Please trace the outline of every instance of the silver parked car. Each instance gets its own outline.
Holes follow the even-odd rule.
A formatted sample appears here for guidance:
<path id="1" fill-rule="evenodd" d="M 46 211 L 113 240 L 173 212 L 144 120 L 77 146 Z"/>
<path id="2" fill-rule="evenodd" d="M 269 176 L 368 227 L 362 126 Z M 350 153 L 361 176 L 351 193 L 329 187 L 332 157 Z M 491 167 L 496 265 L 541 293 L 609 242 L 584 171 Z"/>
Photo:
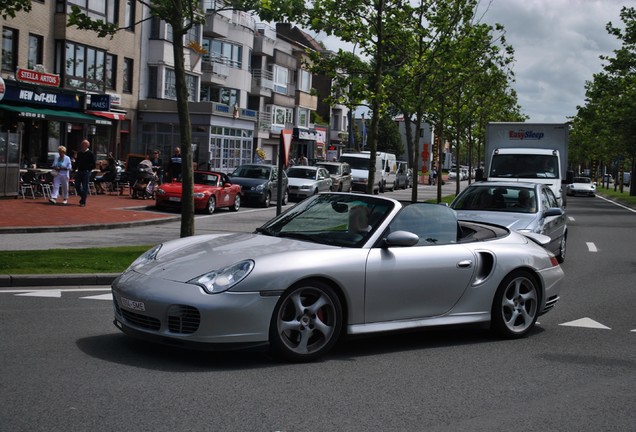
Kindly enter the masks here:
<path id="1" fill-rule="evenodd" d="M 289 184 L 289 195 L 290 199 L 302 200 L 309 196 L 317 194 L 321 192 L 327 192 L 331 191 L 332 185 L 332 180 L 329 172 L 325 167 L 309 166 L 295 166 L 288 168 L 287 173 Z"/>
<path id="2" fill-rule="evenodd" d="M 555 254 L 560 263 L 565 259 L 567 235 L 567 223 L 564 210 L 558 206 L 557 200 L 549 186 L 542 184 L 514 182 L 478 182 L 472 184 L 461 192 L 449 206 L 456 211 L 460 219 L 494 223 L 516 231 L 540 233 L 550 237 L 550 243 L 545 247 Z"/>
<path id="3" fill-rule="evenodd" d="M 182 238 L 157 245 L 138 258 L 112 285 L 115 325 L 127 334 L 154 342 L 205 349 L 233 349 L 268 345 L 276 355 L 291 361 L 310 361 L 327 353 L 341 336 L 443 325 L 490 323 L 493 330 L 505 338 L 518 338 L 527 334 L 534 326 L 538 316 L 550 310 L 558 301 L 563 272 L 554 255 L 536 243 L 547 242 L 549 238 L 535 233 L 519 234 L 498 226 L 456 220 L 455 211 L 445 206 L 421 203 L 405 204 L 390 198 L 350 193 L 323 193 L 304 200 L 251 233 L 212 234 Z"/>
<path id="4" fill-rule="evenodd" d="M 317 162 L 316 166 L 324 168 L 328 170 L 332 179 L 332 185 L 331 190 L 337 192 L 351 192 L 352 188 L 352 178 L 351 169 L 348 163 L 344 162 L 337 162 Z"/>

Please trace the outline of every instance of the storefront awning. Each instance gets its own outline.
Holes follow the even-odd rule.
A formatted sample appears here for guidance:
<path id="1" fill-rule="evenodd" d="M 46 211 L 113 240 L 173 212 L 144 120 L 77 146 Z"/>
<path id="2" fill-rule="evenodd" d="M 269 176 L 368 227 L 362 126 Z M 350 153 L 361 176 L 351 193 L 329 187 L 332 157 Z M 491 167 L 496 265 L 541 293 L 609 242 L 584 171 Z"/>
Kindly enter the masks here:
<path id="1" fill-rule="evenodd" d="M 78 112 L 59 110 L 44 108 L 38 108 L 27 106 L 20 106 L 4 105 L 0 104 L 0 109 L 17 113 L 20 117 L 47 120 L 53 120 L 80 123 L 96 124 L 103 125 L 112 125 L 112 122 L 99 117 Z"/>
<path id="2" fill-rule="evenodd" d="M 119 113 L 107 111 L 86 111 L 86 114 L 98 116 L 115 120 L 124 120 L 126 119 L 126 115 L 122 113 Z"/>

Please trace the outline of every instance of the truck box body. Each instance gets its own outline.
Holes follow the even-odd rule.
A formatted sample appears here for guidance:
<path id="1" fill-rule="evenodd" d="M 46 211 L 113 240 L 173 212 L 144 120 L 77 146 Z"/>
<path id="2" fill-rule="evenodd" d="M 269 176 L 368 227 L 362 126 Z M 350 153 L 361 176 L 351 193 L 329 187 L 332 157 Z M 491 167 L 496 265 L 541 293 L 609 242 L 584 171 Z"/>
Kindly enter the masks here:
<path id="1" fill-rule="evenodd" d="M 509 181 L 514 180 L 548 184 L 554 193 L 560 204 L 564 205 L 563 183 L 567 181 L 569 127 L 567 123 L 543 123 L 503 122 L 501 123 L 489 123 L 486 130 L 485 157 L 485 168 L 484 173 L 489 181 Z"/>

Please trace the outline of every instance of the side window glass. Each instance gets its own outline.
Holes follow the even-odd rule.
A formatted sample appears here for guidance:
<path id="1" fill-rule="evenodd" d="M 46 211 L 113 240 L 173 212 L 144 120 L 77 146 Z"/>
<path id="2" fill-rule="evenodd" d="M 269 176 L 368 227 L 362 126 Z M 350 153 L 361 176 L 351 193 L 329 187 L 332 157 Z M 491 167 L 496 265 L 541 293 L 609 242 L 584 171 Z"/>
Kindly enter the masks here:
<path id="1" fill-rule="evenodd" d="M 556 198 L 554 194 L 551 189 L 544 189 L 545 192 L 547 196 L 548 204 L 549 202 L 549 207 L 558 207 L 558 203 Z"/>

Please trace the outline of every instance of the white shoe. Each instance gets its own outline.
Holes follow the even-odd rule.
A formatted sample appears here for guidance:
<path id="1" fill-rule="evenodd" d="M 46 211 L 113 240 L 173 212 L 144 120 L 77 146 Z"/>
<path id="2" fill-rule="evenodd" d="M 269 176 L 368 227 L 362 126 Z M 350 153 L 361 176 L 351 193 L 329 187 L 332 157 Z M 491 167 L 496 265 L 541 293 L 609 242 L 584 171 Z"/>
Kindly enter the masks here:
<path id="1" fill-rule="evenodd" d="M 65 205 L 69 202 L 66 200 L 64 200 L 63 203 Z"/>
<path id="2" fill-rule="evenodd" d="M 52 198 L 50 198 L 49 201 L 50 203 L 55 204 L 56 204 L 56 199 Z"/>

